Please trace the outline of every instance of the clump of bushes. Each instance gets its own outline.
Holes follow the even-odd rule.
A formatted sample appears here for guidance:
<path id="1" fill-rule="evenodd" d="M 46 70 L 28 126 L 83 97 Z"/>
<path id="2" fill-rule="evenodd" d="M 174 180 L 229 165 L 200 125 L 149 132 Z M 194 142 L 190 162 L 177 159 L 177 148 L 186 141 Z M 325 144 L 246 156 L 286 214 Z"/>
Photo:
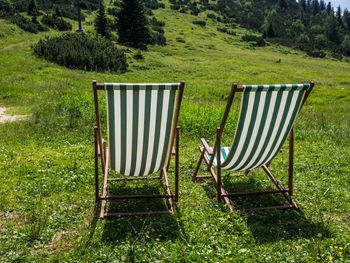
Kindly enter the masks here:
<path id="1" fill-rule="evenodd" d="M 56 29 L 60 31 L 68 31 L 72 30 L 72 26 L 70 23 L 59 17 L 54 14 L 55 15 L 49 15 L 47 14 L 42 17 L 41 22 L 46 25 L 52 28 Z"/>
<path id="2" fill-rule="evenodd" d="M 323 58 L 327 55 L 326 54 L 324 51 L 320 50 L 309 50 L 308 52 L 307 50 L 307 55 L 311 56 L 312 57 L 316 57 Z"/>
<path id="3" fill-rule="evenodd" d="M 254 46 L 265 46 L 266 44 L 265 40 L 262 37 L 254 35 L 246 35 L 242 36 L 242 41 L 249 42 Z"/>
<path id="4" fill-rule="evenodd" d="M 211 13 L 207 13 L 209 14 L 205 15 L 209 18 L 214 19 L 216 19 L 216 15 Z"/>
<path id="5" fill-rule="evenodd" d="M 229 35 L 236 36 L 236 33 L 232 30 L 229 29 L 225 27 L 221 28 L 219 27 L 218 26 L 217 31 L 225 33 Z"/>
<path id="6" fill-rule="evenodd" d="M 202 26 L 202 27 L 206 26 L 206 22 L 201 20 L 198 20 L 191 22 L 196 25 Z"/>
<path id="7" fill-rule="evenodd" d="M 10 15 L 6 18 L 8 19 L 12 22 L 11 23 L 15 24 L 25 31 L 32 33 L 37 33 L 40 31 L 47 31 L 47 28 L 41 25 L 36 19 L 34 16 L 32 20 L 25 17 L 17 13 L 13 15 Z"/>
<path id="8" fill-rule="evenodd" d="M 126 55 L 110 41 L 104 38 L 92 36 L 88 34 L 66 33 L 57 37 L 46 37 L 33 46 L 34 54 L 39 57 L 66 67 L 91 71 L 110 71 L 120 73 L 124 73 L 127 69 Z"/>
<path id="9" fill-rule="evenodd" d="M 150 33 L 151 33 L 151 37 L 150 44 L 154 45 L 158 45 L 165 46 L 166 44 L 166 39 L 164 35 L 164 31 L 163 27 L 165 26 L 165 22 L 157 20 L 154 16 L 150 21 L 151 29 L 152 29 Z"/>

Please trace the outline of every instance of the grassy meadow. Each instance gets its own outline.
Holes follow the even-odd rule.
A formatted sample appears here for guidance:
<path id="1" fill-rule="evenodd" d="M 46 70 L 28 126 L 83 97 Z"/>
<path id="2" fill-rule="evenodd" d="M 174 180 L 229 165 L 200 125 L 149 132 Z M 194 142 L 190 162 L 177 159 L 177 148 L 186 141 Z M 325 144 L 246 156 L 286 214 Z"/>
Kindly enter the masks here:
<path id="1" fill-rule="evenodd" d="M 8 123 L 0 123 L 0 262 L 331 262 L 350 262 L 350 62 L 306 57 L 304 53 L 273 44 L 263 48 L 254 48 L 239 39 L 247 30 L 239 28 L 235 29 L 237 36 L 231 36 L 217 31 L 218 24 L 201 14 L 197 17 L 167 9 L 154 10 L 158 20 L 166 21 L 165 32 L 168 44 L 163 47 L 153 46 L 146 52 L 142 52 L 145 58 L 141 60 L 134 59 L 135 49 L 128 53 L 129 71 L 121 75 L 68 69 L 35 57 L 30 46 L 46 35 L 60 34 L 54 31 L 36 34 L 26 33 L 0 18 L 0 107 L 6 107 L 9 115 L 28 114 L 29 119 Z M 93 128 L 95 124 L 91 80 L 102 82 L 186 82 L 184 98 L 180 114 L 180 198 L 175 215 L 118 218 L 103 221 L 98 218 L 99 210 L 94 201 L 94 163 Z M 232 199 L 236 211 L 230 212 L 226 205 L 215 202 L 216 191 L 212 180 L 192 181 L 192 172 L 199 156 L 198 148 L 201 136 L 213 143 L 216 129 L 220 122 L 232 83 L 248 84 L 303 83 L 312 80 L 317 84 L 298 118 L 295 129 L 295 183 L 294 200 L 299 204 L 300 210 L 273 210 L 262 212 L 245 212 L 252 206 L 286 204 L 280 195 Z M 272 184 L 259 168 L 243 178 L 225 177 L 224 182 L 228 190 L 272 189 Z M 111 191 L 129 193 L 141 190 L 163 193 L 162 183 L 156 182 L 120 184 L 111 187 Z M 287 182 L 288 161 L 287 144 L 271 165 L 271 171 L 283 182 Z M 237 95 L 222 139 L 227 145 L 231 142 L 238 116 L 240 99 Z M 146 206 L 164 208 L 167 204 L 162 201 L 148 202 L 126 202 L 117 206 L 121 209 L 142 210 Z M 85 29 L 92 29 L 92 15 L 82 24 Z M 194 25 L 192 21 L 201 19 L 208 21 L 205 27 Z M 106 116 L 103 92 L 101 99 L 102 115 Z M 169 176 L 173 183 L 173 164 Z M 207 174 L 203 166 L 200 175 Z M 104 131 L 107 123 L 103 120 Z"/>

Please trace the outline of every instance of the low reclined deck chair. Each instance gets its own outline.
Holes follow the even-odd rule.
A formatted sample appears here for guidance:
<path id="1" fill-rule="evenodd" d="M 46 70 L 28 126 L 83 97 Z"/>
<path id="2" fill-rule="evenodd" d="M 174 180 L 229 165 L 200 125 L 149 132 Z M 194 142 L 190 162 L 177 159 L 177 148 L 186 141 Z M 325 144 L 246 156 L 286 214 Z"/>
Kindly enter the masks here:
<path id="1" fill-rule="evenodd" d="M 205 139 L 201 139 L 202 144 L 199 148 L 201 154 L 193 176 L 193 180 L 213 177 L 217 187 L 217 199 L 219 203 L 223 199 L 232 212 L 233 208 L 229 197 L 240 196 L 279 193 L 281 192 L 290 205 L 284 206 L 258 207 L 252 210 L 261 210 L 277 208 L 298 208 L 297 204 L 292 200 L 293 188 L 293 145 L 294 141 L 293 130 L 293 124 L 298 113 L 312 90 L 315 83 L 311 82 L 307 84 L 273 85 L 251 85 L 237 86 L 237 84 L 233 84 L 221 124 L 217 129 L 216 136 L 216 141 L 213 148 L 209 147 L 208 143 Z M 278 189 L 252 192 L 242 192 L 228 193 L 224 188 L 222 181 L 221 169 L 232 171 L 243 171 L 247 174 L 253 169 L 260 167 L 263 169 Z M 242 97 L 240 113 L 235 135 L 231 147 L 221 147 L 221 141 L 222 133 L 236 92 L 243 92 Z M 272 174 L 269 169 L 269 164 L 281 150 L 283 144 L 287 137 L 289 133 L 289 151 L 288 188 L 284 188 Z M 211 175 L 197 176 L 203 158 Z M 214 166 L 216 166 L 217 175 L 215 173 Z"/>
<path id="2" fill-rule="evenodd" d="M 101 201 L 100 217 L 117 216 L 144 215 L 174 213 L 173 198 L 177 203 L 178 197 L 179 129 L 177 126 L 179 113 L 184 87 L 184 82 L 172 84 L 131 84 L 109 83 L 97 83 L 93 80 L 93 88 L 97 126 L 94 128 L 95 134 L 95 198 L 97 203 Z M 108 181 L 125 181 L 144 179 L 162 179 L 163 177 L 166 185 L 166 194 L 138 195 L 108 195 L 107 188 Z M 106 212 L 106 200 L 137 199 L 144 199 L 148 198 L 166 198 L 170 206 L 169 210 L 163 211 L 133 212 Z M 104 90 L 106 94 L 108 129 L 108 149 L 106 141 L 102 137 L 98 99 L 98 90 Z M 167 172 L 170 164 L 171 155 L 175 155 L 175 194 L 171 193 Z M 98 157 L 100 157 L 102 171 L 104 178 L 102 196 L 99 195 L 99 164 Z M 108 178 L 109 166 L 119 174 L 118 178 Z M 156 177 L 145 176 L 153 174 L 160 171 L 160 175 Z M 175 150 L 173 146 L 175 140 Z"/>

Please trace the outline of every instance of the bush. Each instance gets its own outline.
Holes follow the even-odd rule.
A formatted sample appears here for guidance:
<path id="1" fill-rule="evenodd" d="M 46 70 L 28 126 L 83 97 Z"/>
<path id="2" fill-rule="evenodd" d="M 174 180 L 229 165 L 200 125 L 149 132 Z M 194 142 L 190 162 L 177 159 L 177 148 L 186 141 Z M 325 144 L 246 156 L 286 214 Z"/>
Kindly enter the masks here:
<path id="1" fill-rule="evenodd" d="M 60 31 L 68 31 L 72 30 L 72 25 L 68 22 L 61 18 L 56 16 L 57 15 L 50 15 L 46 14 L 48 15 L 43 16 L 41 20 L 42 23 L 52 28 L 56 29 Z"/>
<path id="2" fill-rule="evenodd" d="M 191 22 L 196 25 L 199 25 L 203 27 L 206 26 L 206 22 L 204 21 L 199 20 Z"/>
<path id="3" fill-rule="evenodd" d="M 216 19 L 216 15 L 211 13 L 210 13 L 206 15 L 208 16 L 207 17 L 212 19 Z"/>
<path id="4" fill-rule="evenodd" d="M 138 59 L 139 60 L 144 59 L 144 57 L 140 50 L 138 50 L 138 51 L 133 57 L 134 59 Z"/>
<path id="5" fill-rule="evenodd" d="M 157 20 L 155 17 L 152 17 L 151 21 L 150 19 L 150 23 L 154 28 L 155 26 L 159 27 L 163 27 L 165 26 L 165 22 Z"/>
<path id="6" fill-rule="evenodd" d="M 254 46 L 265 46 L 266 44 L 265 40 L 261 37 L 254 35 L 245 35 L 243 36 L 242 37 L 242 41 L 249 42 L 253 43 Z"/>
<path id="7" fill-rule="evenodd" d="M 25 31 L 32 33 L 37 33 L 40 31 L 46 31 L 47 29 L 38 23 L 22 16 L 23 15 L 17 14 L 12 15 L 7 17 L 13 24 L 15 24 Z"/>
<path id="8" fill-rule="evenodd" d="M 155 45 L 165 46 L 166 44 L 166 39 L 164 35 L 164 30 L 163 33 L 155 31 L 152 31 L 151 34 L 151 39 L 150 44 Z"/>
<path id="9" fill-rule="evenodd" d="M 324 58 L 326 55 L 326 53 L 321 50 L 309 50 L 308 52 L 307 50 L 307 55 L 312 56 L 310 57 L 315 57 Z"/>
<path id="10" fill-rule="evenodd" d="M 221 32 L 234 36 L 236 36 L 236 33 L 232 30 L 225 28 L 219 28 L 218 26 L 217 31 Z"/>
<path id="11" fill-rule="evenodd" d="M 104 38 L 99 38 L 88 34 L 66 33 L 57 37 L 45 37 L 45 39 L 41 39 L 33 48 L 34 54 L 41 58 L 45 58 L 45 59 L 66 67 L 91 71 L 95 70 L 98 71 L 104 71 L 108 70 L 113 72 L 124 73 L 127 69 L 127 64 L 125 54 L 110 41 Z"/>
<path id="12" fill-rule="evenodd" d="M 176 42 L 185 43 L 185 42 L 184 38 L 180 37 L 177 37 L 176 40 Z"/>

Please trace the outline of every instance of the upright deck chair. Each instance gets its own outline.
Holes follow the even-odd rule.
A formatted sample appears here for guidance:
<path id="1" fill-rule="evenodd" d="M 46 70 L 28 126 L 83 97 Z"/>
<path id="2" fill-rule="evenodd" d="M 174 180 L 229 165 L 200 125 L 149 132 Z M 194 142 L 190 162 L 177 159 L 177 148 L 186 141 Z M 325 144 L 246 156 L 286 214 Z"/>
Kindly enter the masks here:
<path id="1" fill-rule="evenodd" d="M 209 147 L 208 143 L 205 139 L 201 139 L 202 145 L 198 148 L 201 154 L 193 176 L 193 180 L 197 180 L 203 178 L 213 177 L 217 187 L 217 199 L 219 203 L 223 198 L 232 212 L 233 208 L 229 197 L 240 196 L 279 193 L 281 192 L 290 205 L 284 206 L 276 206 L 255 208 L 254 210 L 261 210 L 277 208 L 298 208 L 297 204 L 292 200 L 293 190 L 293 145 L 294 141 L 293 130 L 293 125 L 298 114 L 310 93 L 315 83 L 311 82 L 307 84 L 273 85 L 251 85 L 237 86 L 237 84 L 233 84 L 221 124 L 217 129 L 216 141 L 213 148 Z M 259 167 L 263 169 L 278 189 L 261 191 L 228 193 L 224 188 L 222 181 L 221 169 L 232 171 L 243 171 L 247 174 L 253 169 Z M 243 92 L 240 113 L 235 135 L 231 147 L 221 147 L 221 141 L 222 133 L 236 92 Z M 272 174 L 268 168 L 270 163 L 281 149 L 287 137 L 289 133 L 289 153 L 288 188 L 284 188 Z M 203 158 L 211 175 L 197 176 Z M 216 166 L 217 174 L 215 174 L 214 166 Z"/>
<path id="2" fill-rule="evenodd" d="M 174 213 L 173 199 L 178 202 L 178 194 L 179 130 L 177 125 L 184 87 L 184 82 L 173 84 L 141 84 L 97 83 L 93 80 L 93 88 L 97 126 L 94 128 L 95 136 L 95 196 L 96 202 L 101 201 L 100 217 L 117 216 L 144 215 Z M 166 194 L 141 195 L 108 195 L 107 188 L 108 181 L 117 181 L 147 179 L 162 179 L 164 175 Z M 166 211 L 138 212 L 120 212 L 106 213 L 106 200 L 135 199 L 145 199 L 147 198 L 167 198 L 170 208 Z M 108 149 L 106 141 L 102 138 L 98 99 L 98 90 L 104 90 L 106 94 L 108 127 Z M 175 194 L 171 193 L 167 172 L 169 168 L 171 155 L 175 155 Z M 102 196 L 99 195 L 99 164 L 98 157 L 100 157 L 102 170 L 104 177 Z M 108 178 L 109 167 L 123 176 L 116 178 Z M 153 174 L 160 171 L 159 176 L 155 177 L 145 176 Z M 175 149 L 172 147 L 175 140 Z"/>

